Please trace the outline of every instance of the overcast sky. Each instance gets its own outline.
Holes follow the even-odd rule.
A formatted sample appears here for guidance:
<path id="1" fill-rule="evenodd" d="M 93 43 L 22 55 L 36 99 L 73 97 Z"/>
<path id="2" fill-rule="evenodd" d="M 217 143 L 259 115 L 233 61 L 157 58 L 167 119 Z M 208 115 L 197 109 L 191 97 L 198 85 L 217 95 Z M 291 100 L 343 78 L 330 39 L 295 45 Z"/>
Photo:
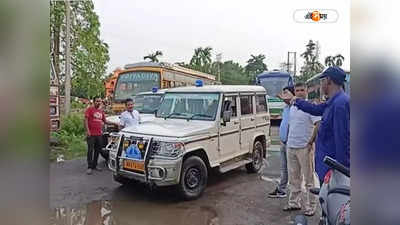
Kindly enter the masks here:
<path id="1" fill-rule="evenodd" d="M 109 46 L 110 59 L 107 72 L 111 72 L 117 67 L 123 67 L 125 64 L 142 61 L 144 56 L 157 50 L 161 50 L 164 54 L 159 61 L 172 62 L 189 62 L 196 48 L 209 46 L 213 48 L 213 61 L 216 53 L 222 53 L 222 61 L 233 60 L 244 66 L 252 54 L 266 54 L 265 62 L 269 69 L 279 68 L 279 63 L 287 61 L 287 51 L 296 51 L 298 56 L 297 63 L 298 71 L 303 62 L 299 55 L 304 51 L 309 38 L 318 41 L 321 47 L 320 60 L 323 64 L 326 56 L 341 53 L 345 58 L 343 68 L 347 70 L 350 68 L 350 1 L 346 0 L 318 1 L 291 1 L 287 0 L 271 1 L 260 0 L 244 1 L 222 0 L 204 0 L 200 1 L 178 0 L 145 1 L 141 0 L 94 0 L 95 10 L 99 17 L 101 25 L 101 37 Z M 294 12 L 299 9 L 335 9 L 338 13 L 338 20 L 334 23 L 298 23 L 293 18 Z"/>

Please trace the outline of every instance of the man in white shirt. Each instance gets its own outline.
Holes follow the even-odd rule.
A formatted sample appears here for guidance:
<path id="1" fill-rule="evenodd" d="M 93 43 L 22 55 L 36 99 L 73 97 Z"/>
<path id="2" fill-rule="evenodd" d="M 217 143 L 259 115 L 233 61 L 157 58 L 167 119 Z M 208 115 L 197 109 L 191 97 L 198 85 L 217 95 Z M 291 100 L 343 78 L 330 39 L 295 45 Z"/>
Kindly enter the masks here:
<path id="1" fill-rule="evenodd" d="M 120 116 L 120 127 L 121 129 L 126 127 L 135 126 L 139 125 L 140 121 L 141 121 L 139 112 L 138 111 L 133 109 L 134 105 L 133 101 L 131 98 L 127 98 L 125 103 L 126 107 L 126 109 Z"/>
<path id="2" fill-rule="evenodd" d="M 287 145 L 287 153 L 289 174 L 290 192 L 288 204 L 283 210 L 285 211 L 300 210 L 301 208 L 301 190 L 302 178 L 304 177 L 306 188 L 306 196 L 305 209 L 304 213 L 306 216 L 310 216 L 314 215 L 316 208 L 316 197 L 308 191 L 314 186 L 313 146 L 315 139 L 314 130 L 317 124 L 321 119 L 320 117 L 314 116 L 304 112 L 293 105 L 290 109 L 289 130 Z M 297 83 L 295 86 L 295 95 L 299 98 L 306 99 L 307 95 L 306 87 L 304 83 Z"/>

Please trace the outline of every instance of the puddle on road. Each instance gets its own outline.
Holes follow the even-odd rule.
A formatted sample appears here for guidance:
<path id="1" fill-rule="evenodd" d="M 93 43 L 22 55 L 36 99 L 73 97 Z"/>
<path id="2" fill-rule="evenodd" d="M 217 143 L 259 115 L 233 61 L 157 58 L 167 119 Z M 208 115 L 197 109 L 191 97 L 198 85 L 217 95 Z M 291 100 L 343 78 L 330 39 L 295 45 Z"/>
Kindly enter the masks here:
<path id="1" fill-rule="evenodd" d="M 71 208 L 67 207 L 57 208 L 52 211 L 51 225 L 126 225 L 130 224 L 141 225 L 156 225 L 160 224 L 171 225 L 219 225 L 219 221 L 217 213 L 213 208 L 205 206 L 181 207 L 183 206 L 172 206 L 168 204 L 162 206 L 149 202 L 138 202 L 138 203 L 127 201 L 96 201 L 81 207 Z"/>

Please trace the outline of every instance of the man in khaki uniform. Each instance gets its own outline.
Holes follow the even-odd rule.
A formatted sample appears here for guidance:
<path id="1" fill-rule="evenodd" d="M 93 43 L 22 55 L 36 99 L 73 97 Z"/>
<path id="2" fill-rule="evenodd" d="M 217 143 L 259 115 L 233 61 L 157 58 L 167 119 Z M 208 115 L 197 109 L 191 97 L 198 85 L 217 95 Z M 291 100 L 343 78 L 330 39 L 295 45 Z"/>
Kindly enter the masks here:
<path id="1" fill-rule="evenodd" d="M 308 216 L 314 215 L 316 208 L 316 197 L 308 191 L 314 186 L 314 179 L 313 152 L 314 133 L 315 125 L 320 121 L 320 117 L 313 116 L 300 110 L 295 106 L 290 107 L 289 131 L 287 145 L 287 152 L 289 176 L 290 190 L 288 205 L 284 207 L 284 211 L 301 210 L 301 184 L 304 176 L 306 187 L 306 202 L 304 203 L 305 209 L 304 214 Z M 306 87 L 304 83 L 297 83 L 295 86 L 295 95 L 299 98 L 306 99 L 307 95 Z"/>

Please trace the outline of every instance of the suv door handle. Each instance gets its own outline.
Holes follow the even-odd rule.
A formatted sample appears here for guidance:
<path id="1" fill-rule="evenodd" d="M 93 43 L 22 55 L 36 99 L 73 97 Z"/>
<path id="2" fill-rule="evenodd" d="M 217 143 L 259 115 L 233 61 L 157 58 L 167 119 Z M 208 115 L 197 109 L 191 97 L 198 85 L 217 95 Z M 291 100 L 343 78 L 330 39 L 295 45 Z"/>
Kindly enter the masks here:
<path id="1" fill-rule="evenodd" d="M 237 121 L 235 121 L 234 124 L 235 125 L 239 124 L 239 122 Z"/>
<path id="2" fill-rule="evenodd" d="M 256 119 L 252 118 L 249 120 L 253 121 Z"/>

